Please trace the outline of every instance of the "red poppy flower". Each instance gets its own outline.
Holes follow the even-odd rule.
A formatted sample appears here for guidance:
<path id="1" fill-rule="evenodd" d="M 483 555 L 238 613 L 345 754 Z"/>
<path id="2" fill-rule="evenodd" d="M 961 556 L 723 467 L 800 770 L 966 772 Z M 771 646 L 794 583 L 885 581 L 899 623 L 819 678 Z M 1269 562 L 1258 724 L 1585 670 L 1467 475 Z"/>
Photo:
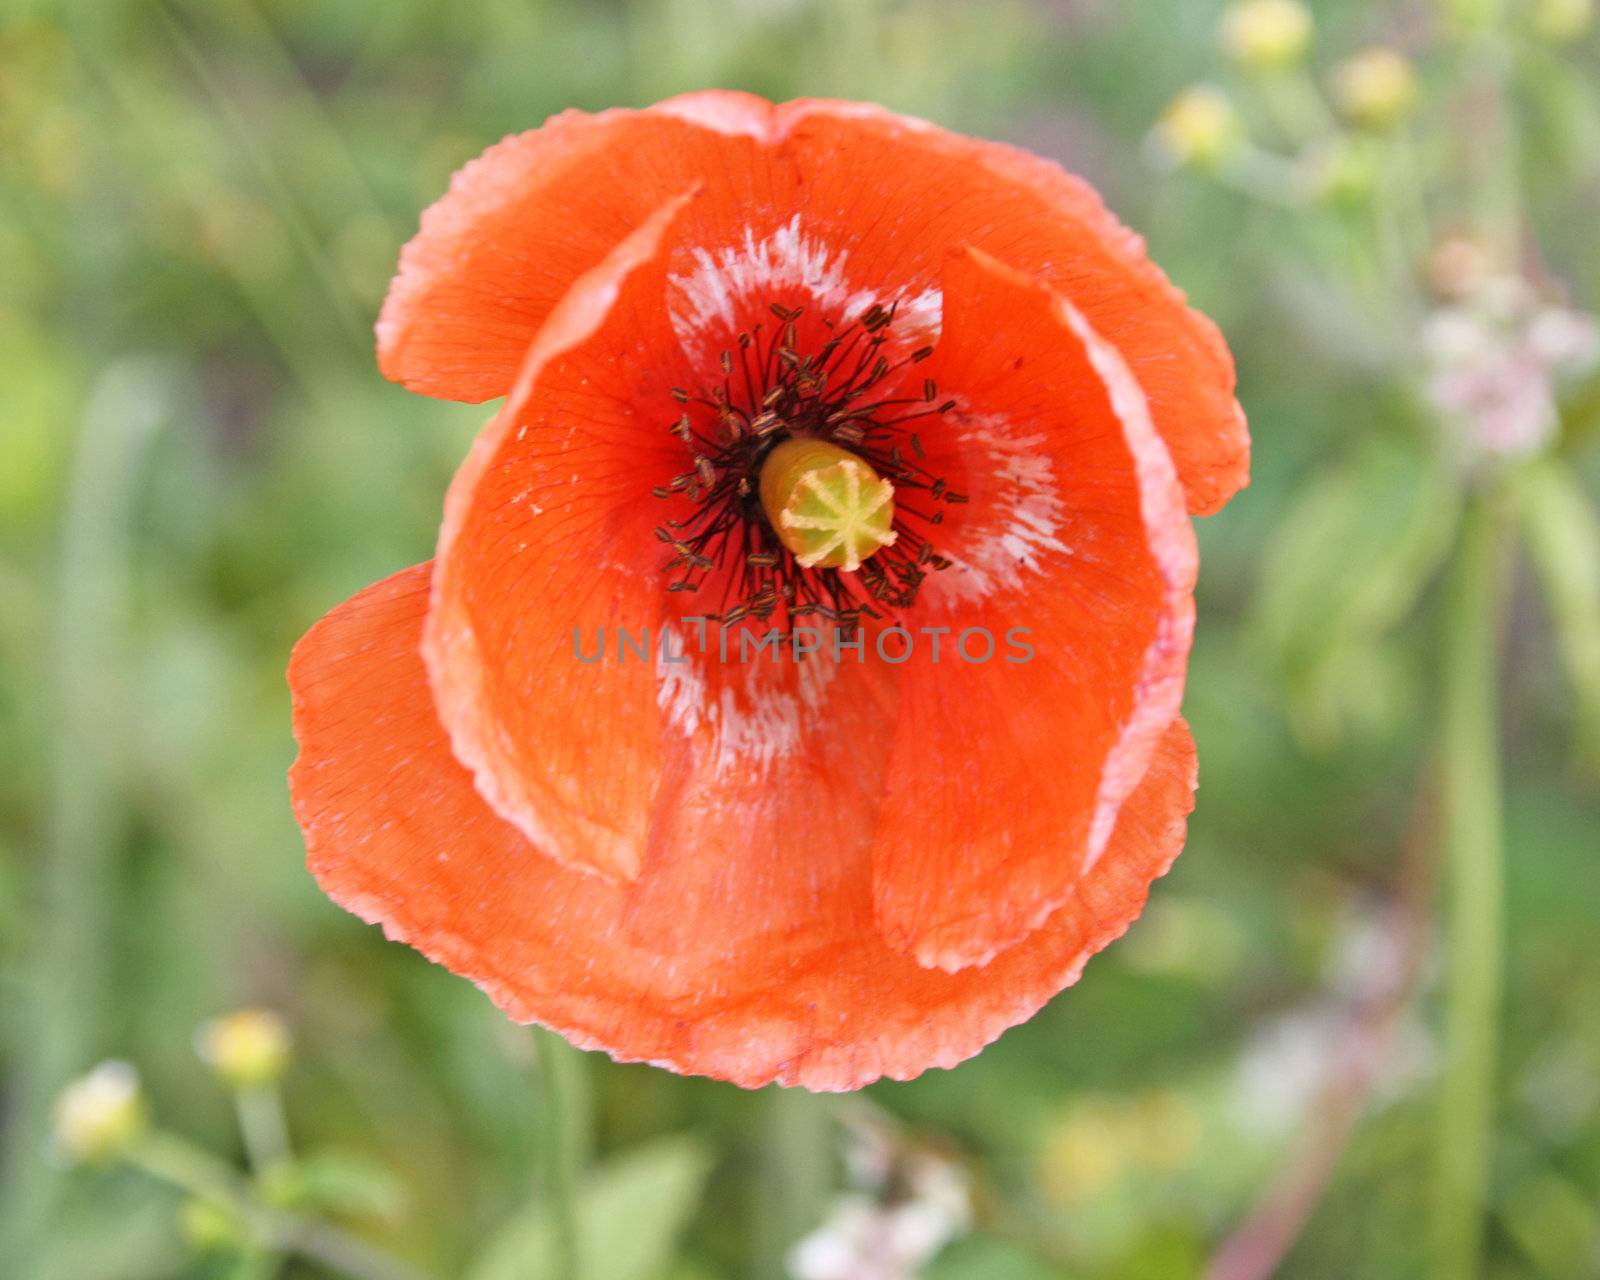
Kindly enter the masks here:
<path id="1" fill-rule="evenodd" d="M 1087 958 L 1124 931 L 1180 848 L 1195 781 L 1194 748 L 1179 711 L 1192 623 L 1196 559 L 1189 514 L 1212 512 L 1246 481 L 1248 444 L 1226 348 L 1084 184 L 1047 162 L 864 105 L 704 92 L 642 110 L 566 115 L 494 147 L 463 170 L 406 249 L 377 328 L 383 372 L 419 392 L 468 401 L 507 396 L 450 486 L 436 558 L 362 591 L 311 628 L 290 663 L 299 754 L 290 780 L 314 875 L 332 899 L 481 986 L 507 1012 L 619 1057 L 737 1081 L 841 1089 L 962 1061 L 1076 979 Z"/>

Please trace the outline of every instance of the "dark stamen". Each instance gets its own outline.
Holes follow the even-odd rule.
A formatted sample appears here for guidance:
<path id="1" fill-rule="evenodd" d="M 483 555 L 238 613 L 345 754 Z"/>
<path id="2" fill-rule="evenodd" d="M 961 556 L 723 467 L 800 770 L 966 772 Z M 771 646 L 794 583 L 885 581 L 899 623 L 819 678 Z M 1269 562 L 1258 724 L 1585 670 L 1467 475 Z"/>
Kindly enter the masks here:
<path id="1" fill-rule="evenodd" d="M 719 380 L 694 392 L 672 387 L 671 398 L 687 408 L 668 430 L 686 444 L 691 469 L 650 490 L 658 498 L 686 497 L 695 506 L 655 532 L 676 554 L 665 568 L 677 576 L 668 590 L 694 593 L 720 572 L 720 613 L 703 615 L 729 626 L 746 619 L 769 620 L 781 609 L 788 620 L 819 616 L 853 637 L 864 619 L 887 616 L 875 604 L 894 610 L 910 608 L 928 574 L 952 563 L 935 551 L 929 535 L 945 518 L 937 504 L 968 501 L 918 464 L 927 458 L 923 440 L 904 425 L 918 419 L 941 419 L 955 410 L 954 398 L 935 404 L 940 391 L 932 378 L 909 383 L 904 371 L 934 354 L 929 345 L 897 358 L 889 341 L 898 306 L 874 303 L 852 322 L 818 318 L 828 337 L 809 351 L 799 324 L 805 310 L 771 302 L 767 308 L 779 325 L 759 324 L 739 333 L 732 349 L 718 353 Z M 761 465 L 775 444 L 789 437 L 826 440 L 854 453 L 895 486 L 894 544 L 881 548 L 855 572 L 800 567 L 774 531 L 758 497 Z M 919 493 L 935 500 L 928 511 L 915 500 Z"/>

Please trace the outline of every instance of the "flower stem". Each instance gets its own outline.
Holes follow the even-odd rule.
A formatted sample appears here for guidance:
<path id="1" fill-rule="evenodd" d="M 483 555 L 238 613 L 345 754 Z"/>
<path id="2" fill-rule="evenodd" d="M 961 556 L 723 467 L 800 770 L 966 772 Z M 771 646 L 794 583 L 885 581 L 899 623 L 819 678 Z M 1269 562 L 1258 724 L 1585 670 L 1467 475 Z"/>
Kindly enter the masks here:
<path id="1" fill-rule="evenodd" d="M 554 1229 L 558 1275 L 579 1280 L 585 1275 L 578 1220 L 577 1189 L 587 1156 L 589 1101 L 581 1053 L 551 1031 L 535 1027 L 534 1032 L 544 1105 L 543 1148 L 546 1187 Z"/>
<path id="2" fill-rule="evenodd" d="M 753 1097 L 762 1114 L 760 1120 L 761 1155 L 754 1187 L 756 1250 L 754 1273 L 761 1280 L 781 1280 L 788 1275 L 786 1257 L 796 1242 L 822 1220 L 834 1182 L 834 1150 L 837 1140 L 837 1108 L 833 1097 L 808 1093 L 804 1089 L 770 1086 Z"/>
<path id="3" fill-rule="evenodd" d="M 1281 126 L 1297 144 L 1302 145 L 1337 136 L 1341 130 L 1339 124 L 1315 82 L 1302 66 L 1268 74 L 1262 81 L 1263 96 Z"/>
<path id="4" fill-rule="evenodd" d="M 427 1275 L 369 1245 L 361 1239 L 321 1222 L 293 1218 L 284 1220 L 278 1231 L 277 1244 L 285 1251 L 353 1280 L 432 1280 Z"/>
<path id="5" fill-rule="evenodd" d="M 229 1207 L 264 1245 L 276 1253 L 297 1256 L 351 1280 L 430 1280 L 426 1275 L 336 1227 L 265 1207 L 254 1199 L 247 1184 L 232 1167 L 206 1151 L 170 1133 L 158 1131 L 149 1135 L 127 1158 L 131 1165 L 196 1197 Z"/>
<path id="6" fill-rule="evenodd" d="M 236 1091 L 235 1102 L 246 1156 L 253 1171 L 258 1174 L 272 1167 L 288 1163 L 293 1158 L 281 1097 L 276 1086 L 270 1083 L 244 1086 Z"/>
<path id="7" fill-rule="evenodd" d="M 228 1205 L 242 1212 L 248 1212 L 249 1202 L 245 1186 L 235 1170 L 209 1153 L 176 1136 L 158 1131 L 150 1135 L 128 1155 L 129 1163 L 158 1179 L 177 1187 L 197 1197 Z"/>
<path id="8" fill-rule="evenodd" d="M 1446 607 L 1443 643 L 1442 850 L 1448 886 L 1444 1025 L 1445 1053 L 1434 1211 L 1435 1275 L 1443 1280 L 1467 1280 L 1478 1273 L 1493 1144 L 1495 1086 L 1503 973 L 1503 835 L 1497 715 L 1499 643 L 1506 563 L 1501 515 L 1492 496 L 1479 496 L 1468 504 Z"/>

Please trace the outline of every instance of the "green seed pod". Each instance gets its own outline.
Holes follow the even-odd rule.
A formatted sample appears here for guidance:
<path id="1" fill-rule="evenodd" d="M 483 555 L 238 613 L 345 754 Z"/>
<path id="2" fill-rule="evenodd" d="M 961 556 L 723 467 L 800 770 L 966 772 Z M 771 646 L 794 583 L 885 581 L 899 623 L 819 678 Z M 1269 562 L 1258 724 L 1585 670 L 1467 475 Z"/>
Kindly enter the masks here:
<path id="1" fill-rule="evenodd" d="M 853 573 L 879 549 L 895 543 L 893 487 L 860 458 L 835 444 L 815 439 L 790 438 L 776 446 L 762 464 L 759 487 L 763 507 L 782 544 L 792 552 L 801 567 L 834 568 Z"/>

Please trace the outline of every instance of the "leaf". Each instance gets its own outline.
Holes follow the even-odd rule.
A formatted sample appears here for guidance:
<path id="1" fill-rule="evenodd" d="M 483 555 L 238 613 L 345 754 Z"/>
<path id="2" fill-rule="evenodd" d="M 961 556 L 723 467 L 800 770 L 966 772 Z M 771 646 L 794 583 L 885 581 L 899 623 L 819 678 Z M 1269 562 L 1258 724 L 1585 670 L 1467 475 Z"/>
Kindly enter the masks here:
<path id="1" fill-rule="evenodd" d="M 1513 486 L 1517 515 L 1527 548 L 1540 579 L 1573 696 L 1577 726 L 1577 753 L 1586 767 L 1600 771 L 1600 516 L 1569 468 L 1553 458 L 1523 468 Z"/>
<path id="2" fill-rule="evenodd" d="M 1380 642 L 1414 607 L 1449 549 L 1460 508 L 1459 487 L 1443 467 L 1414 444 L 1385 440 L 1364 445 L 1351 459 L 1311 486 L 1271 539 L 1257 601 L 1257 624 L 1271 661 L 1286 687 L 1298 731 L 1311 742 L 1328 743 L 1364 710 L 1383 711 L 1370 697 L 1386 669 Z"/>
<path id="3" fill-rule="evenodd" d="M 650 1280 L 661 1275 L 672 1262 L 679 1237 L 699 1202 L 713 1161 L 706 1149 L 694 1140 L 681 1136 L 659 1140 L 615 1159 L 590 1178 L 578 1199 L 578 1233 L 584 1280 Z M 489 1242 L 468 1272 L 468 1280 L 572 1280 L 556 1271 L 556 1236 L 548 1205 L 542 1200 L 510 1219 Z"/>

